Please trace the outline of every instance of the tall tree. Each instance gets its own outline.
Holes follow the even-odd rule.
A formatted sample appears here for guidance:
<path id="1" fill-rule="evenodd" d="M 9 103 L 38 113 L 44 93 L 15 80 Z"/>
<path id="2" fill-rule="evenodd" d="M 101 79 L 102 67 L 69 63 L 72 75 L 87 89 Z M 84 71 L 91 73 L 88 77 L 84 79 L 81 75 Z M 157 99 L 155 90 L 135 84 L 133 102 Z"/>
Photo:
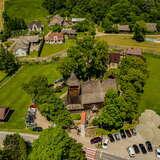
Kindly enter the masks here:
<path id="1" fill-rule="evenodd" d="M 77 40 L 77 42 L 75 46 L 71 47 L 68 51 L 68 56 L 65 61 L 64 61 L 60 67 L 61 72 L 65 78 L 73 71 L 78 77 L 79 78 L 85 80 L 89 79 L 92 77 L 98 77 L 103 76 L 106 71 L 108 62 L 108 47 L 105 42 L 100 41 L 96 41 L 93 37 L 85 37 L 85 38 Z"/>
<path id="2" fill-rule="evenodd" d="M 26 160 L 27 158 L 27 147 L 25 142 L 21 136 L 17 134 L 12 134 L 14 135 L 7 135 L 3 143 L 4 146 L 3 151 L 5 153 L 4 155 L 4 159 L 5 157 L 9 160 Z"/>
<path id="3" fill-rule="evenodd" d="M 59 127 L 55 127 L 55 128 L 48 129 L 43 131 L 40 135 L 39 139 L 36 140 L 33 144 L 33 148 L 31 153 L 29 157 L 30 160 L 44 160 L 42 159 L 49 160 L 62 160 L 66 159 L 73 160 L 86 160 L 84 153 L 82 149 L 82 145 L 78 143 L 74 140 L 68 136 L 68 135 L 64 130 Z"/>

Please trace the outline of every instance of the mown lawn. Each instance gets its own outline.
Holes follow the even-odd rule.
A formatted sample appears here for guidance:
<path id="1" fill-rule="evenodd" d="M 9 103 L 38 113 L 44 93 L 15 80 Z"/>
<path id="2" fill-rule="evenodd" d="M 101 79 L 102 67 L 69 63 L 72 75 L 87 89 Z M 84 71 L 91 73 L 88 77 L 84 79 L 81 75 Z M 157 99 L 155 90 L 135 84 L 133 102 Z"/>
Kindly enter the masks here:
<path id="1" fill-rule="evenodd" d="M 160 63 L 160 58 L 153 57 L 152 55 L 147 55 L 146 57 L 150 74 L 149 79 L 148 77 L 147 82 L 144 88 L 144 94 L 142 96 L 141 101 L 139 106 L 140 112 L 144 111 L 146 109 L 152 109 L 158 113 L 159 115 L 160 113 L 160 73 L 159 69 Z"/>
<path id="2" fill-rule="evenodd" d="M 46 75 L 48 78 L 49 82 L 51 82 L 54 80 L 55 80 L 61 76 L 57 68 L 57 63 L 53 63 L 55 64 L 42 64 L 26 65 L 18 72 L 16 76 L 9 80 L 9 82 L 4 86 L 0 89 L 0 105 L 8 106 L 12 109 L 14 110 L 14 111 L 10 118 L 8 122 L 2 123 L 4 122 L 0 122 L 0 129 L 19 129 L 23 130 L 25 127 L 24 121 L 27 108 L 30 104 L 31 103 L 31 99 L 30 96 L 25 93 L 22 89 L 22 84 L 28 82 L 31 78 L 32 76 L 41 75 Z"/>
<path id="3" fill-rule="evenodd" d="M 8 0 L 6 1 L 5 2 L 5 8 L 11 17 L 15 17 L 15 16 L 20 18 L 24 18 L 27 23 L 32 21 L 35 20 L 41 20 L 42 22 L 46 22 L 47 20 L 46 18 L 48 14 L 47 10 L 42 7 L 42 4 L 43 0 Z"/>
<path id="4" fill-rule="evenodd" d="M 113 34 L 109 34 L 101 37 L 97 37 L 97 39 L 103 40 L 107 42 L 108 44 L 108 45 L 116 47 L 137 47 L 142 49 L 147 52 L 151 52 L 160 53 L 160 43 L 148 42 L 136 42 L 136 41 L 132 39 L 132 35 L 130 34 L 125 34 L 127 35 L 123 34 L 124 35 L 120 34 L 115 35 L 117 34 L 115 34 L 111 35 Z M 160 38 L 160 36 L 156 36 L 148 35 L 145 37 L 156 38 Z"/>
<path id="5" fill-rule="evenodd" d="M 53 54 L 61 51 L 66 50 L 70 47 L 75 43 L 75 40 L 73 40 L 69 39 L 71 40 L 66 40 L 65 43 L 61 44 L 44 44 L 44 46 L 42 50 L 41 55 L 42 57 L 49 56 Z"/>
<path id="6" fill-rule="evenodd" d="M 7 75 L 2 71 L 0 71 L 0 81 Z"/>

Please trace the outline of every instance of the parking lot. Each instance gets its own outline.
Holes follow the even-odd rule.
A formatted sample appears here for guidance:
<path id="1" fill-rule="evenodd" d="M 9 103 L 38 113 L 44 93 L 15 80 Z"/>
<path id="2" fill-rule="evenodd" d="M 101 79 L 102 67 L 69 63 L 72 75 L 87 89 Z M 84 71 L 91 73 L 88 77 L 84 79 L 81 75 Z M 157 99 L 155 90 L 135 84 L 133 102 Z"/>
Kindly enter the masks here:
<path id="1" fill-rule="evenodd" d="M 153 148 L 153 152 L 147 152 L 147 154 L 144 154 L 141 152 L 138 154 L 133 158 L 129 157 L 127 149 L 128 147 L 134 145 L 132 144 L 137 144 L 137 145 L 141 143 L 144 144 L 146 140 L 143 138 L 142 137 L 138 132 L 136 136 L 129 137 L 131 138 L 122 139 L 118 141 L 113 142 L 108 144 L 108 148 L 106 150 L 104 149 L 103 151 L 109 154 L 118 156 L 124 158 L 128 159 L 141 160 L 156 160 L 155 148 L 152 143 Z"/>

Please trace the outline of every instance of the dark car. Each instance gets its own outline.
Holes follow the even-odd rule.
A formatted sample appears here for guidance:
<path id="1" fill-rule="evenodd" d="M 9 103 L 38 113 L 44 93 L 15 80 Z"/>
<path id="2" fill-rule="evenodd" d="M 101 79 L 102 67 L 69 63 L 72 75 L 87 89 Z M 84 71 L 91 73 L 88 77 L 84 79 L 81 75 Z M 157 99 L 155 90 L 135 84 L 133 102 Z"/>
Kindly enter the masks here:
<path id="1" fill-rule="evenodd" d="M 135 136 L 137 134 L 135 129 L 133 128 L 131 129 L 130 130 L 132 135 Z"/>
<path id="2" fill-rule="evenodd" d="M 115 142 L 115 140 L 112 134 L 108 134 L 108 137 L 111 143 Z"/>
<path id="3" fill-rule="evenodd" d="M 43 128 L 41 127 L 35 127 L 31 130 L 39 132 L 43 131 Z"/>
<path id="4" fill-rule="evenodd" d="M 115 139 L 119 141 L 120 139 L 120 134 L 119 133 L 115 133 L 114 135 Z"/>
<path id="5" fill-rule="evenodd" d="M 125 139 L 126 137 L 125 131 L 124 130 L 120 130 L 120 132 L 122 139 Z"/>
<path id="6" fill-rule="evenodd" d="M 139 146 L 143 154 L 146 154 L 147 152 L 146 148 L 145 147 L 143 144 L 139 144 Z"/>
<path id="7" fill-rule="evenodd" d="M 137 145 L 135 144 L 134 143 L 133 148 L 136 154 L 139 154 L 140 152 L 140 151 Z"/>
<path id="8" fill-rule="evenodd" d="M 96 138 L 92 138 L 90 141 L 91 144 L 93 144 L 97 143 L 102 142 L 102 137 L 94 137 Z"/>
<path id="9" fill-rule="evenodd" d="M 132 136 L 130 131 L 129 130 L 125 130 L 126 135 L 129 137 L 131 137 Z"/>
<path id="10" fill-rule="evenodd" d="M 145 142 L 148 152 L 153 152 L 153 148 L 151 142 L 149 141 L 147 141 Z"/>

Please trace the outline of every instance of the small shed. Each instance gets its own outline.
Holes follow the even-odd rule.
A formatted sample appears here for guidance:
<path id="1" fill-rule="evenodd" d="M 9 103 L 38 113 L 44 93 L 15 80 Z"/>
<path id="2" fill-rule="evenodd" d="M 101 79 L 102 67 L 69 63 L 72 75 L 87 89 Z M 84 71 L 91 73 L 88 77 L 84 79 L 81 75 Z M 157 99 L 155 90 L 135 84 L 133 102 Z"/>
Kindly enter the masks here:
<path id="1" fill-rule="evenodd" d="M 122 25 L 118 24 L 118 31 L 121 32 L 130 32 L 130 30 L 129 25 Z"/>
<path id="2" fill-rule="evenodd" d="M 157 32 L 157 26 L 156 28 L 157 24 L 155 23 L 146 23 L 146 30 L 149 32 Z"/>
<path id="3" fill-rule="evenodd" d="M 10 110 L 8 107 L 0 107 L 0 121 L 5 121 L 8 114 L 9 114 Z"/>

